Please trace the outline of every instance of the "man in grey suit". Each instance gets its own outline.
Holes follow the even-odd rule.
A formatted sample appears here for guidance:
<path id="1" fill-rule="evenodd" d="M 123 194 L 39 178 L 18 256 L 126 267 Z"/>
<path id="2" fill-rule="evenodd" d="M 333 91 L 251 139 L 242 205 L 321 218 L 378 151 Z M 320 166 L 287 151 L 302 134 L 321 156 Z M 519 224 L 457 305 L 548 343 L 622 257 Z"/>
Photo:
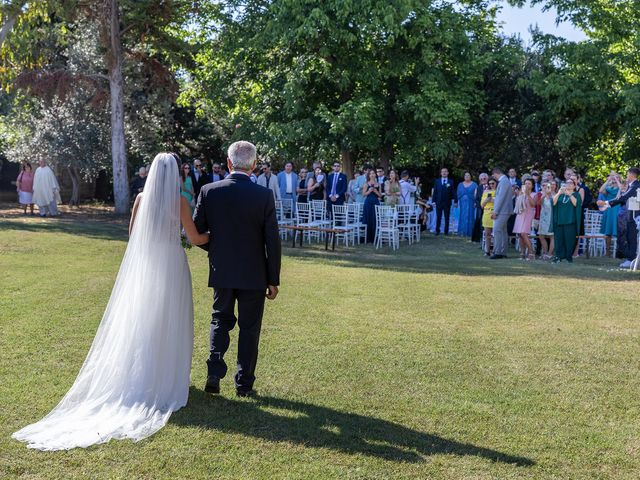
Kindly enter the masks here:
<path id="1" fill-rule="evenodd" d="M 507 226 L 508 220 L 513 211 L 512 188 L 509 179 L 501 168 L 494 168 L 492 172 L 492 177 L 498 182 L 494 204 L 494 209 L 492 215 L 494 222 L 494 226 L 493 230 L 494 236 L 494 254 L 489 258 L 494 259 L 499 259 L 506 258 L 506 253 L 508 242 L 508 235 Z"/>

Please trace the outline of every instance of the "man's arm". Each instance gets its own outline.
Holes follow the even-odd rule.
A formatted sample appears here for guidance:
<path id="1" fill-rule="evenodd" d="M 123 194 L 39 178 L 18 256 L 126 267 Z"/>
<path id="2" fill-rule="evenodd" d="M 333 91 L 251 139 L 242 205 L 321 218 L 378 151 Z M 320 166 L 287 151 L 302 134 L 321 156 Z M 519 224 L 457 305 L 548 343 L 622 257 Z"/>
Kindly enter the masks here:
<path id="1" fill-rule="evenodd" d="M 269 190 L 269 193 L 265 208 L 264 236 L 265 242 L 265 251 L 267 258 L 267 282 L 269 286 L 278 286 L 280 283 L 281 257 L 281 246 L 278 225 L 275 208 L 275 202 L 273 196 Z"/>
<path id="2" fill-rule="evenodd" d="M 343 178 L 343 182 L 338 181 L 338 183 L 336 187 L 336 193 L 338 196 L 342 196 L 346 194 L 347 190 L 348 182 L 346 175 L 342 174 L 341 173 L 339 178 Z"/>
<path id="3" fill-rule="evenodd" d="M 206 216 L 206 211 L 204 199 L 205 197 L 205 191 L 206 190 L 202 189 L 199 194 L 193 217 L 194 224 L 198 233 L 203 234 L 209 232 L 209 227 L 208 222 Z M 207 251 L 209 250 L 209 242 L 197 246 Z"/>
<path id="4" fill-rule="evenodd" d="M 610 207 L 614 207 L 618 205 L 622 205 L 626 204 L 629 199 L 636 196 L 637 194 L 638 183 L 636 181 L 634 186 L 630 188 L 623 194 L 618 198 L 614 200 L 609 201 L 608 203 Z"/>

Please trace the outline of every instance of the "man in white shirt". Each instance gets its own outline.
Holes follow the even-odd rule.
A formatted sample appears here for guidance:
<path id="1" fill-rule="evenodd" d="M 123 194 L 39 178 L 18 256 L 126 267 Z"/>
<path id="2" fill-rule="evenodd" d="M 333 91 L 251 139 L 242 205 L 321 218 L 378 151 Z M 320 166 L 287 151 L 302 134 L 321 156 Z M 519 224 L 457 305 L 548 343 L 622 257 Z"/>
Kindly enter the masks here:
<path id="1" fill-rule="evenodd" d="M 414 195 L 417 190 L 417 186 L 419 183 L 419 178 L 415 178 L 414 183 L 410 182 L 409 172 L 405 170 L 401 172 L 400 189 L 401 189 L 400 202 L 398 202 L 402 205 L 411 205 L 415 204 L 415 199 Z"/>
<path id="2" fill-rule="evenodd" d="M 268 188 L 272 190 L 274 196 L 274 200 L 280 200 L 280 189 L 278 184 L 278 180 L 276 176 L 272 174 L 271 167 L 269 163 L 265 163 L 262 167 L 260 176 L 257 179 L 257 183 L 262 186 Z"/>

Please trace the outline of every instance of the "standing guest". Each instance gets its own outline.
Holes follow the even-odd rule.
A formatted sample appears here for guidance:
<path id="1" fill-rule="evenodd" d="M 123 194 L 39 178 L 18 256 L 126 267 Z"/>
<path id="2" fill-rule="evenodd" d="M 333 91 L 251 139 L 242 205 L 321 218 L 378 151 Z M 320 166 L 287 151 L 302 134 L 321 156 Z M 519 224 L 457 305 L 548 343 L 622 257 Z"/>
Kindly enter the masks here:
<path id="1" fill-rule="evenodd" d="M 207 183 L 211 183 L 223 180 L 226 176 L 219 163 L 213 163 L 212 167 L 212 171 L 210 175 L 209 182 Z"/>
<path id="2" fill-rule="evenodd" d="M 44 159 L 38 159 L 39 165 L 34 174 L 33 189 L 33 201 L 38 207 L 40 217 L 49 216 L 59 216 L 57 205 L 61 200 L 59 190 L 59 185 L 55 175 Z"/>
<path id="3" fill-rule="evenodd" d="M 483 209 L 481 205 L 483 195 L 489 188 L 488 183 L 489 177 L 487 173 L 481 173 L 479 176 L 479 183 L 474 200 L 474 204 L 476 211 L 475 221 L 471 238 L 472 242 L 480 242 L 482 238 L 483 224 L 482 226 Z"/>
<path id="4" fill-rule="evenodd" d="M 257 179 L 257 183 L 262 186 L 273 191 L 274 199 L 276 201 L 280 200 L 280 191 L 277 178 L 274 174 L 272 174 L 270 163 L 266 163 L 262 166 L 260 175 Z"/>
<path id="5" fill-rule="evenodd" d="M 315 161 L 312 163 L 312 167 L 311 170 L 308 171 L 307 176 L 307 181 L 310 179 L 315 177 L 315 172 L 317 168 L 322 168 L 322 163 L 319 161 Z"/>
<path id="6" fill-rule="evenodd" d="M 296 194 L 297 176 L 293 170 L 293 162 L 287 162 L 282 172 L 278 173 L 278 183 L 280 191 L 280 199 L 285 200 L 291 200 L 295 204 L 297 193 Z"/>
<path id="7" fill-rule="evenodd" d="M 132 181 L 131 186 L 131 199 L 134 200 L 138 194 L 142 193 L 144 186 L 146 182 L 147 173 L 147 169 L 144 167 L 140 167 L 138 172 L 138 176 Z"/>
<path id="8" fill-rule="evenodd" d="M 540 205 L 540 215 L 539 220 L 538 235 L 542 249 L 542 255 L 544 260 L 548 260 L 553 257 L 554 251 L 553 214 L 553 199 L 557 190 L 557 185 L 553 179 L 542 184 L 542 196 L 539 201 Z"/>
<path id="9" fill-rule="evenodd" d="M 380 185 L 381 191 L 381 192 L 383 196 L 382 198 L 384 198 L 384 186 L 387 179 L 384 168 L 380 167 L 377 167 L 376 172 L 378 184 Z"/>
<path id="10" fill-rule="evenodd" d="M 496 193 L 497 182 L 493 178 L 487 181 L 487 189 L 483 192 L 480 205 L 482 209 L 482 226 L 484 229 L 485 242 L 484 247 L 485 251 L 484 252 L 486 256 L 489 256 L 491 252 L 492 242 L 492 232 L 494 224 L 494 221 L 492 217 L 494 206 L 494 201 Z"/>
<path id="11" fill-rule="evenodd" d="M 333 171 L 327 177 L 328 200 L 327 205 L 327 209 L 331 214 L 333 210 L 333 205 L 344 205 L 348 182 L 347 176 L 343 173 L 341 173 L 341 164 L 335 161 L 332 167 Z"/>
<path id="12" fill-rule="evenodd" d="M 547 169 L 542 172 L 541 181 L 543 183 L 547 183 L 553 181 L 555 181 L 555 174 L 556 173 L 551 170 Z"/>
<path id="13" fill-rule="evenodd" d="M 415 199 L 414 195 L 417 195 L 418 187 L 420 183 L 420 179 L 417 177 L 414 179 L 413 184 L 410 180 L 409 172 L 405 170 L 401 172 L 400 189 L 400 204 L 405 205 L 412 205 L 415 203 Z"/>
<path id="14" fill-rule="evenodd" d="M 628 170 L 627 177 L 627 181 L 628 185 L 625 193 L 620 195 L 617 199 L 609 201 L 599 201 L 598 206 L 610 208 L 620 205 L 627 205 L 627 210 L 626 239 L 627 245 L 626 252 L 626 260 L 619 266 L 622 268 L 630 268 L 637 255 L 637 228 L 635 218 L 640 212 L 633 210 L 631 204 L 635 202 L 639 185 L 638 177 L 640 174 L 640 169 L 635 167 Z"/>
<path id="15" fill-rule="evenodd" d="M 617 220 L 617 249 L 616 256 L 617 258 L 626 259 L 626 252 L 628 247 L 627 242 L 627 224 L 628 210 L 626 204 L 622 204 L 618 213 Z M 626 180 L 621 183 L 620 193 L 621 195 L 625 193 L 628 187 Z M 606 207 L 599 207 L 602 209 L 606 209 Z"/>
<path id="16" fill-rule="evenodd" d="M 565 182 L 572 178 L 575 174 L 576 173 L 574 169 L 569 167 L 568 166 L 565 170 L 564 175 L 564 180 Z"/>
<path id="17" fill-rule="evenodd" d="M 297 195 L 297 203 L 308 203 L 307 177 L 307 173 L 308 173 L 306 168 L 301 168 L 299 172 L 298 179 L 298 183 L 296 191 Z"/>
<path id="18" fill-rule="evenodd" d="M 201 188 L 208 183 L 208 179 L 206 174 L 203 169 L 202 161 L 196 158 L 193 165 L 193 170 L 190 174 L 193 182 L 195 197 L 198 198 Z"/>
<path id="19" fill-rule="evenodd" d="M 536 195 L 533 191 L 534 187 L 534 183 L 531 178 L 527 178 L 524 182 L 520 194 L 516 200 L 515 211 L 517 215 L 514 226 L 514 233 L 519 235 L 520 241 L 521 259 L 535 260 L 535 253 L 531 242 L 529 236 L 530 235 L 535 214 L 536 200 Z M 528 257 L 525 255 L 528 251 Z"/>
<path id="20" fill-rule="evenodd" d="M 590 192 L 586 186 L 582 182 L 581 177 L 578 173 L 574 173 L 570 175 L 570 177 L 576 186 L 576 192 L 580 195 L 582 208 L 581 210 L 582 220 L 580 223 L 578 235 L 581 236 L 585 234 L 584 225 L 584 218 L 586 210 L 588 206 L 592 201 L 592 197 Z M 576 241 L 573 257 L 576 258 L 579 256 L 579 252 L 580 242 Z"/>
<path id="21" fill-rule="evenodd" d="M 441 232 L 441 225 L 442 217 L 444 214 L 444 234 L 448 236 L 449 229 L 451 205 L 452 201 L 456 202 L 456 193 L 453 187 L 453 182 L 448 178 L 449 172 L 447 168 L 441 168 L 441 178 L 435 181 L 432 191 L 432 198 L 436 208 L 436 228 L 435 235 L 439 235 Z"/>
<path id="22" fill-rule="evenodd" d="M 307 189 L 309 193 L 309 200 L 325 200 L 325 183 L 326 179 L 321 167 L 317 167 L 313 173 L 313 175 L 308 181 L 307 185 Z"/>
<path id="23" fill-rule="evenodd" d="M 501 259 L 506 258 L 506 252 L 508 240 L 507 224 L 510 216 L 513 211 L 512 194 L 512 190 L 510 181 L 502 169 L 497 167 L 492 170 L 492 176 L 497 183 L 496 191 L 493 210 L 491 217 L 494 221 L 493 231 L 494 235 L 494 250 L 491 259 Z"/>
<path id="24" fill-rule="evenodd" d="M 193 181 L 191 175 L 191 168 L 188 163 L 184 163 L 180 169 L 181 187 L 181 194 L 188 202 L 192 209 L 192 211 L 195 206 L 195 193 L 193 185 Z"/>
<path id="25" fill-rule="evenodd" d="M 508 176 L 511 186 L 515 186 L 516 184 L 519 188 L 522 186 L 522 182 L 518 179 L 517 175 L 517 171 L 513 168 L 508 169 Z"/>
<path id="26" fill-rule="evenodd" d="M 605 235 L 606 249 L 607 255 L 611 255 L 611 249 L 612 237 L 617 237 L 617 221 L 620 205 L 617 205 L 604 211 L 602 215 L 602 221 L 600 230 L 600 234 Z M 599 196 L 598 200 L 611 201 L 616 199 L 620 193 L 621 182 L 619 174 L 615 172 L 611 172 L 606 181 L 599 190 Z"/>
<path id="27" fill-rule="evenodd" d="M 534 193 L 538 193 L 542 191 L 541 181 L 541 177 L 539 172 L 535 170 L 534 169 L 531 173 L 531 178 L 533 179 L 534 183 Z"/>
<path id="28" fill-rule="evenodd" d="M 30 207 L 30 211 L 31 215 L 34 215 L 33 190 L 33 186 L 34 176 L 30 162 L 25 162 L 22 166 L 21 172 L 17 178 L 16 183 L 19 203 L 24 206 L 24 215 L 27 215 L 27 207 Z"/>
<path id="29" fill-rule="evenodd" d="M 358 203 L 357 199 L 359 195 L 358 182 L 359 177 L 361 176 L 360 172 L 356 171 L 354 173 L 353 179 L 349 181 L 346 195 L 348 203 Z"/>
<path id="30" fill-rule="evenodd" d="M 468 237 L 472 235 L 475 223 L 476 209 L 475 199 L 478 189 L 478 185 L 473 181 L 470 172 L 465 172 L 463 181 L 458 185 L 456 194 L 460 212 L 458 227 L 458 235 Z"/>
<path id="31" fill-rule="evenodd" d="M 384 201 L 385 205 L 392 206 L 398 205 L 401 200 L 401 187 L 396 170 L 390 170 L 388 178 L 385 182 L 384 187 L 385 194 Z"/>
<path id="32" fill-rule="evenodd" d="M 582 200 L 580 195 L 576 190 L 576 185 L 573 179 L 569 179 L 565 183 L 553 197 L 553 229 L 554 233 L 556 254 L 553 260 L 555 264 L 566 259 L 569 263 L 573 263 L 573 252 L 579 230 L 582 214 Z"/>
<path id="33" fill-rule="evenodd" d="M 360 176 L 357 178 L 356 185 L 357 190 L 355 199 L 356 203 L 364 203 L 364 197 L 362 193 L 364 185 L 367 182 L 368 172 L 373 168 L 369 165 L 365 165 L 362 171 Z"/>
<path id="34" fill-rule="evenodd" d="M 376 226 L 376 219 L 375 206 L 380 204 L 380 200 L 382 197 L 381 186 L 378 182 L 378 178 L 375 170 L 369 170 L 367 180 L 363 187 L 363 195 L 365 199 L 363 209 L 363 221 L 367 226 L 367 243 L 373 243 L 375 238 Z"/>

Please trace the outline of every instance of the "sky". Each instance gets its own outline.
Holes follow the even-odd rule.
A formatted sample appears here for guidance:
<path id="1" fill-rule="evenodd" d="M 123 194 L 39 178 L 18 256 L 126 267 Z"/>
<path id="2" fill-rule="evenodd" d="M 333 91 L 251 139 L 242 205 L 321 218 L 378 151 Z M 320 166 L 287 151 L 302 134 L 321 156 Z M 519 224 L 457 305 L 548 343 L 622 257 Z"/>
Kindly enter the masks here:
<path id="1" fill-rule="evenodd" d="M 512 7 L 503 3 L 502 9 L 498 16 L 498 20 L 504 23 L 502 28 L 506 34 L 519 34 L 526 44 L 530 44 L 531 38 L 529 31 L 530 25 L 536 25 L 545 33 L 560 36 L 572 41 L 586 40 L 585 34 L 570 23 L 566 22 L 556 26 L 555 21 L 556 15 L 555 10 L 551 11 L 543 12 L 541 6 L 538 5 L 534 7 L 526 6 L 522 8 Z"/>

